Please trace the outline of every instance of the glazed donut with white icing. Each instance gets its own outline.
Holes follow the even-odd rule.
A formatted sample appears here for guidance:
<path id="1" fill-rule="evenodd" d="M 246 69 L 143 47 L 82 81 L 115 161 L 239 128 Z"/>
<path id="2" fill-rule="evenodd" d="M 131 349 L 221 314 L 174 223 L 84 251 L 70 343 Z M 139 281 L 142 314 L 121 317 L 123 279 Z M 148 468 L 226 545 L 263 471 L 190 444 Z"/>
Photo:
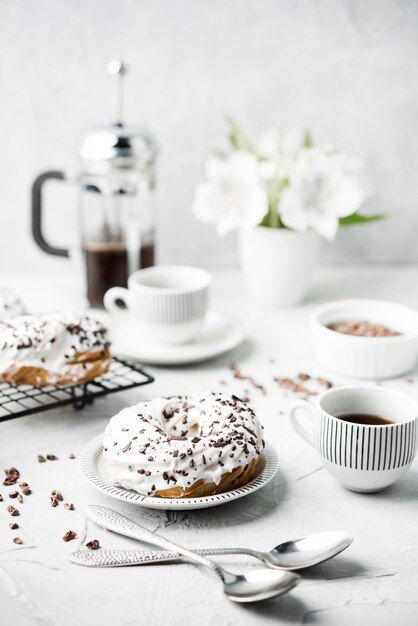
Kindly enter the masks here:
<path id="1" fill-rule="evenodd" d="M 61 385 L 76 384 L 86 382 L 106 372 L 111 362 L 107 332 L 101 323 L 86 316 L 79 316 L 67 313 L 53 313 L 51 314 L 18 316 L 0 322 L 0 378 L 3 382 L 41 386 L 52 384 Z"/>
<path id="2" fill-rule="evenodd" d="M 103 461 L 106 474 L 113 485 L 132 489 L 144 495 L 174 498 L 207 496 L 237 488 L 252 480 L 257 473 L 257 467 L 264 445 L 261 426 L 252 409 L 237 397 L 216 393 L 198 393 L 190 396 L 179 396 L 153 399 L 124 409 L 111 419 L 105 430 L 103 442 Z"/>
<path id="3" fill-rule="evenodd" d="M 25 307 L 20 299 L 12 290 L 7 287 L 0 287 L 0 320 L 19 315 L 22 315 L 26 313 Z"/>

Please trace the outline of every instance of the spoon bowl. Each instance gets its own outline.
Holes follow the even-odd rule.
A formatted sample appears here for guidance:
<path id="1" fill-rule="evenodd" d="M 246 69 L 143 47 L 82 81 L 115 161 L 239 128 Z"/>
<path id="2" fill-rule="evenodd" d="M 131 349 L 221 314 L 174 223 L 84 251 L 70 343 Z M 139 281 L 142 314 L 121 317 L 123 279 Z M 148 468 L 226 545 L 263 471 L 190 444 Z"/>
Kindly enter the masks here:
<path id="1" fill-rule="evenodd" d="M 223 569 L 222 574 L 224 585 L 224 592 L 230 600 L 235 602 L 244 603 L 260 601 L 285 594 L 298 584 L 300 578 L 294 574 L 283 571 L 281 572 L 275 572 L 264 569 L 259 569 L 247 572 L 245 575 L 234 575 Z"/>
<path id="2" fill-rule="evenodd" d="M 273 568 L 289 570 L 295 570 L 307 568 L 332 558 L 347 548 L 352 543 L 352 539 L 345 531 L 331 531 L 313 534 L 293 540 L 284 542 L 278 545 L 269 552 L 266 553 L 258 552 L 258 558 Z"/>

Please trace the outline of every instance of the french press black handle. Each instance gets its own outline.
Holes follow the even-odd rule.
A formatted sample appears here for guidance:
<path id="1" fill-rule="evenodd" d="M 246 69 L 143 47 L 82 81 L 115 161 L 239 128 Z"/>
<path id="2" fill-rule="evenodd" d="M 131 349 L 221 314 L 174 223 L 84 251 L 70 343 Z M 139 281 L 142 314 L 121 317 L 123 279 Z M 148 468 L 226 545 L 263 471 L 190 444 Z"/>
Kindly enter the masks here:
<path id="1" fill-rule="evenodd" d="M 65 180 L 65 173 L 61 171 L 48 171 L 39 175 L 35 180 L 32 186 L 32 234 L 35 241 L 40 248 L 45 252 L 52 255 L 64 257 L 69 257 L 69 253 L 68 249 L 53 247 L 44 238 L 42 230 L 42 192 L 44 183 L 50 179 L 61 180 Z"/>

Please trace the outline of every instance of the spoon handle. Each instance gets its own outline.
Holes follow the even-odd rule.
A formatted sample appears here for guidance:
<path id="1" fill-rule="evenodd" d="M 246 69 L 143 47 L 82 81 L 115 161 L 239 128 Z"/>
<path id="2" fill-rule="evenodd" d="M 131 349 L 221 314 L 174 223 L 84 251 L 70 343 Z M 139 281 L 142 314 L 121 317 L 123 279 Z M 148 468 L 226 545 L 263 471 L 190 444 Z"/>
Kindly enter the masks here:
<path id="1" fill-rule="evenodd" d="M 178 553 L 192 561 L 210 568 L 218 574 L 223 580 L 224 576 L 222 570 L 217 564 L 203 556 L 173 542 L 141 526 L 132 520 L 111 509 L 96 505 L 92 505 L 87 508 L 87 513 L 90 519 L 101 526 L 119 534 L 142 541 L 161 548 Z"/>
<path id="2" fill-rule="evenodd" d="M 173 563 L 185 561 L 184 557 L 177 552 L 157 551 L 117 550 L 104 550 L 102 549 L 98 551 L 80 550 L 74 552 L 69 555 L 69 560 L 76 564 L 93 567 L 115 567 L 135 565 L 143 565 L 155 563 Z M 192 551 L 196 554 L 203 556 L 226 555 L 248 553 L 244 550 L 231 548 L 229 549 L 207 549 Z M 250 551 L 252 556 L 256 555 Z"/>

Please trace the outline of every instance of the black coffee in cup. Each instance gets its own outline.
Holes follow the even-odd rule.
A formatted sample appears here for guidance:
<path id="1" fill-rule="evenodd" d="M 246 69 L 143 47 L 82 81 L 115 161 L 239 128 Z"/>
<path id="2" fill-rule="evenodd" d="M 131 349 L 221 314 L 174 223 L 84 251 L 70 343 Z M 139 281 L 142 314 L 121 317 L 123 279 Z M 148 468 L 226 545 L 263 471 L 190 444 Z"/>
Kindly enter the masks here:
<path id="1" fill-rule="evenodd" d="M 377 415 L 363 414 L 358 414 L 356 413 L 354 414 L 339 415 L 338 419 L 348 422 L 356 424 L 375 426 L 379 426 L 393 424 L 393 421 L 383 417 Z"/>

